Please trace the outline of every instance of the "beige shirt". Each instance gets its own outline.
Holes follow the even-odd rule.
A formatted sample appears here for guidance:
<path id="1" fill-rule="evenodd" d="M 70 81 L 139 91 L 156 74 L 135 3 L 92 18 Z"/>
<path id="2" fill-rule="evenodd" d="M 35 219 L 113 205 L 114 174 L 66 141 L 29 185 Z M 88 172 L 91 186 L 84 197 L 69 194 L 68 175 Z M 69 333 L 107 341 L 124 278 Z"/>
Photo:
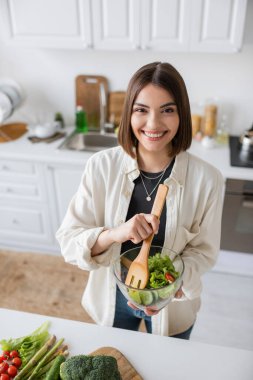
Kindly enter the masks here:
<path id="1" fill-rule="evenodd" d="M 82 269 L 90 271 L 89 279 L 82 298 L 82 305 L 95 322 L 101 325 L 112 326 L 114 320 L 116 291 L 116 284 L 110 264 L 120 253 L 121 245 L 115 243 L 106 252 L 91 258 L 91 249 L 100 233 L 105 229 L 115 227 L 125 221 L 134 185 L 134 180 L 140 175 L 137 162 L 124 152 L 120 146 L 94 154 L 87 163 L 78 190 L 71 201 L 64 219 L 56 235 L 61 247 L 62 254 L 66 262 L 76 265 Z M 152 317 L 152 333 L 163 335 L 173 335 L 184 331 L 194 323 L 200 306 L 201 282 L 201 276 L 215 264 L 219 250 L 220 240 L 222 205 L 224 186 L 224 181 L 219 171 L 207 163 L 187 152 L 182 152 L 177 156 L 170 177 L 163 182 L 170 187 L 166 200 L 167 214 L 164 246 L 182 254 L 185 267 L 183 278 L 183 286 L 184 298 L 179 300 L 175 299 L 157 315 Z"/>

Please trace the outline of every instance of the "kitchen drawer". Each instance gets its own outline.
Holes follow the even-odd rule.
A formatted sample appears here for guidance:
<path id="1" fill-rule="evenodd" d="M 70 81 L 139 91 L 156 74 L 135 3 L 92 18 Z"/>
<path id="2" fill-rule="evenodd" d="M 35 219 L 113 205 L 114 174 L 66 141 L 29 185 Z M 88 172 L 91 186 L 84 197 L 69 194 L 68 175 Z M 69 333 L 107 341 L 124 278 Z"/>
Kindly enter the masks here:
<path id="1" fill-rule="evenodd" d="M 43 211 L 38 209 L 22 209 L 7 207 L 0 206 L 0 216 L 1 214 L 0 223 L 0 231 L 5 232 L 11 232 L 14 236 L 15 231 L 25 233 L 29 233 L 33 235 L 41 235 L 45 234 L 44 222 L 44 218 Z"/>
<path id="2" fill-rule="evenodd" d="M 16 175 L 35 176 L 36 174 L 36 168 L 34 164 L 29 162 L 16 161 L 12 160 L 1 160 L 0 163 L 0 175 L 4 174 L 5 175 Z"/>
<path id="3" fill-rule="evenodd" d="M 29 198 L 31 200 L 35 200 L 40 199 L 40 192 L 39 187 L 35 184 L 23 185 L 19 185 L 15 183 L 0 183 L 0 196 L 5 196 L 9 198 L 20 197 L 25 199 Z"/>

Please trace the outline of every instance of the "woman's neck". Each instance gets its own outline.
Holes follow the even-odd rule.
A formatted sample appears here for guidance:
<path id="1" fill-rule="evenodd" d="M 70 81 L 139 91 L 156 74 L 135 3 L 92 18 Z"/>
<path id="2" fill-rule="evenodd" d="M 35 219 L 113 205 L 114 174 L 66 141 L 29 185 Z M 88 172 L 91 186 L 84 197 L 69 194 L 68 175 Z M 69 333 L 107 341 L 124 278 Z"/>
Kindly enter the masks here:
<path id="1" fill-rule="evenodd" d="M 166 153 L 163 154 L 159 152 L 160 153 L 154 152 L 141 152 L 137 150 L 137 159 L 140 170 L 142 170 L 151 173 L 157 173 L 162 171 L 169 165 L 172 160 L 172 157 L 171 157 Z"/>

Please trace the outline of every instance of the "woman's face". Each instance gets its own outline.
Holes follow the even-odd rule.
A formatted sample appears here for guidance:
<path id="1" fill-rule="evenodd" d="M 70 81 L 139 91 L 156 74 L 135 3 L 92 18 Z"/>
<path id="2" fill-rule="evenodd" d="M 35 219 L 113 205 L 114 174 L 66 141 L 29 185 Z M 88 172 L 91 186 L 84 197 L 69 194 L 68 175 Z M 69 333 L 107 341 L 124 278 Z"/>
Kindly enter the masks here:
<path id="1" fill-rule="evenodd" d="M 169 92 L 162 88 L 149 83 L 148 85 L 141 90 L 134 103 L 133 106 L 131 118 L 131 124 L 133 132 L 139 142 L 138 149 L 142 151 L 155 152 L 168 152 L 168 146 L 176 134 L 179 126 L 179 117 L 176 104 L 173 98 Z"/>

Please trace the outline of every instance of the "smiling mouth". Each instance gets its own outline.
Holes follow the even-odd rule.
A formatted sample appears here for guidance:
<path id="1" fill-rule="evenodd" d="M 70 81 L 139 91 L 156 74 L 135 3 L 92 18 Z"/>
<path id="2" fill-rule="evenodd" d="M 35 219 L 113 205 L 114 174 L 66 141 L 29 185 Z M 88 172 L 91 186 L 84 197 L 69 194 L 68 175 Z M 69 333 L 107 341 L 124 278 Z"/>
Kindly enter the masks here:
<path id="1" fill-rule="evenodd" d="M 148 137 L 151 138 L 160 138 L 164 136 L 166 132 L 167 131 L 159 132 L 155 132 L 157 133 L 151 132 L 143 131 L 143 134 Z"/>

